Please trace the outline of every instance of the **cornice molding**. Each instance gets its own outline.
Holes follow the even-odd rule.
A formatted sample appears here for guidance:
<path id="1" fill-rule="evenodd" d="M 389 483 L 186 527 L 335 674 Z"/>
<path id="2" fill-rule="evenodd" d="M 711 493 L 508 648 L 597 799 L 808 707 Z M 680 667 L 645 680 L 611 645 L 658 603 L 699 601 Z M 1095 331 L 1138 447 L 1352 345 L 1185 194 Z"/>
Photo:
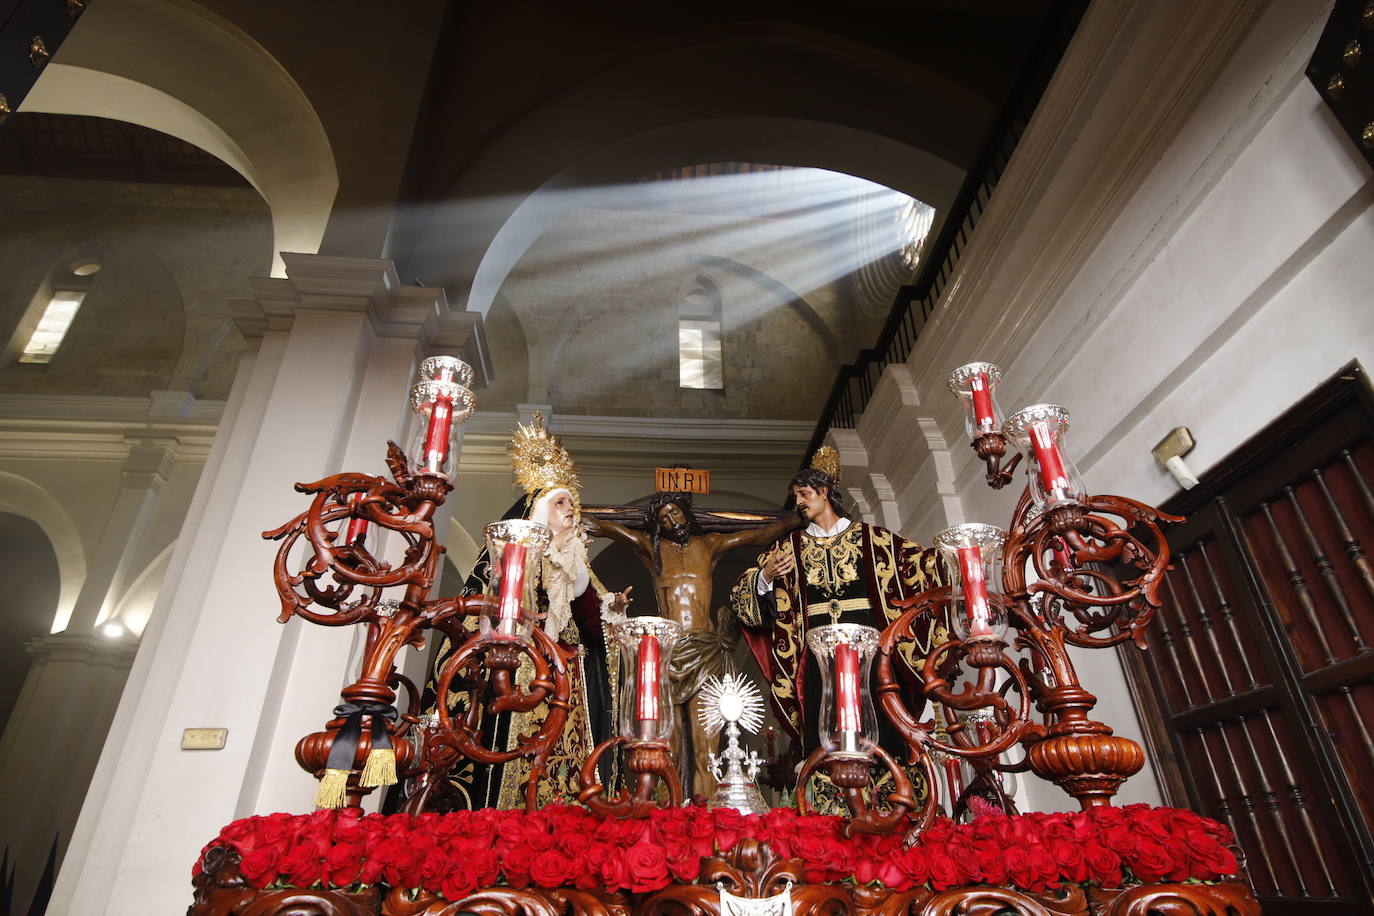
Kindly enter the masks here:
<path id="1" fill-rule="evenodd" d="M 27 459 L 125 462 L 142 443 L 161 442 L 179 465 L 205 462 L 223 409 L 223 402 L 197 402 L 192 406 L 190 418 L 152 415 L 159 408 L 155 399 L 46 395 L 0 395 L 0 459 Z"/>
<path id="2" fill-rule="evenodd" d="M 795 421 L 678 419 L 601 416 L 556 415 L 548 421 L 549 429 L 561 438 L 584 473 L 615 473 L 626 470 L 639 470 L 669 461 L 682 462 L 716 471 L 776 473 L 781 469 L 790 471 L 815 426 L 811 423 Z M 459 473 L 510 473 L 506 445 L 517 420 L 516 412 L 477 412 L 464 428 Z"/>
<path id="3" fill-rule="evenodd" d="M 251 280 L 256 297 L 229 299 L 231 317 L 246 340 L 257 341 L 269 331 L 289 332 L 299 312 L 365 314 L 377 336 L 414 339 L 427 354 L 461 353 L 473 366 L 479 388 L 489 376 L 489 363 L 481 314 L 452 309 L 443 288 L 402 285 L 392 261 L 383 259 L 353 258 L 282 252 L 287 278 L 258 277 Z"/>

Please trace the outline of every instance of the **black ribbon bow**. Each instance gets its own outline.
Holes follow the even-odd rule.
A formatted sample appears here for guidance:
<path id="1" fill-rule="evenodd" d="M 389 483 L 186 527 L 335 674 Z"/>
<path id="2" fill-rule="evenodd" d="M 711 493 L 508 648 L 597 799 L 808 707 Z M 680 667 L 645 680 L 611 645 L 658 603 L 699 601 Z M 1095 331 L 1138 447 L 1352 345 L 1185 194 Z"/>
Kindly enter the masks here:
<path id="1" fill-rule="evenodd" d="M 372 703 L 345 703 L 334 707 L 334 717 L 346 717 L 346 721 L 337 734 L 331 746 L 326 768 L 333 770 L 352 770 L 362 732 L 362 720 L 364 716 L 371 716 L 371 749 L 391 749 L 392 743 L 388 721 L 394 721 L 399 717 L 395 705 Z"/>

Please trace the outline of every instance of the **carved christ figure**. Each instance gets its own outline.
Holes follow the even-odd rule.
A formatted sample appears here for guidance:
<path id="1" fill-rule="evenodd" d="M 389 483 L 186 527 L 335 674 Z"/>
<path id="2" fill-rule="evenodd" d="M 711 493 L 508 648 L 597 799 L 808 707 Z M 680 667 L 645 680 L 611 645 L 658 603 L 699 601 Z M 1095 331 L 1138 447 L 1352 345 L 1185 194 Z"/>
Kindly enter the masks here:
<path id="1" fill-rule="evenodd" d="M 682 775 L 691 792 L 707 794 L 712 784 L 708 762 L 713 745 L 697 718 L 697 695 L 706 677 L 723 668 L 732 641 L 722 636 L 712 618 L 712 575 L 720 559 L 734 547 L 767 545 L 798 525 L 800 520 L 791 516 L 763 525 L 769 516 L 759 516 L 755 526 L 727 532 L 704 531 L 692 508 L 691 493 L 659 493 L 645 506 L 642 531 L 604 517 L 598 510 L 585 510 L 588 532 L 629 545 L 651 573 L 660 614 L 679 623 L 685 631 L 670 663 L 675 697 L 681 705 L 683 731 L 690 734 L 691 767 L 680 755 Z"/>

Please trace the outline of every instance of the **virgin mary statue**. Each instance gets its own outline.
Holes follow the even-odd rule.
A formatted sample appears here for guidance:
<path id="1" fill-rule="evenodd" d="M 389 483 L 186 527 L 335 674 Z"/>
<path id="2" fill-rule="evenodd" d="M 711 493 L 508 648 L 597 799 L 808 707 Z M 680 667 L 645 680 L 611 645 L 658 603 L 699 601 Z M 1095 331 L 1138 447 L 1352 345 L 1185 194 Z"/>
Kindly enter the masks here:
<path id="1" fill-rule="evenodd" d="M 629 599 L 628 589 L 623 593 L 609 593 L 591 571 L 581 519 L 580 484 L 572 459 L 559 440 L 544 429 L 542 417 L 536 413 L 532 425 L 519 425 L 508 447 L 518 483 L 527 493 L 505 517 L 524 517 L 548 526 L 554 536 L 540 564 L 537 593 L 541 628 L 556 640 L 568 663 L 572 690 L 571 705 L 564 729 L 553 747 L 537 788 L 536 805 L 575 803 L 579 790 L 579 771 L 595 745 L 611 735 L 615 693 L 602 616 L 623 613 Z M 532 761 L 519 757 L 507 763 L 489 766 L 462 759 L 448 775 L 447 809 L 523 808 Z M 533 733 L 549 711 L 543 702 L 528 712 L 487 713 L 484 700 L 478 712 L 484 745 L 497 750 L 513 750 L 516 736 Z M 492 576 L 488 554 L 484 548 L 462 591 L 464 595 L 481 594 Z M 434 656 L 426 692 L 427 713 L 436 709 L 438 700 L 433 694 L 437 673 L 455 649 L 446 639 Z M 466 716 L 473 692 L 452 690 L 447 699 L 452 716 Z M 525 658 L 515 678 L 522 689 L 532 678 L 532 667 Z"/>

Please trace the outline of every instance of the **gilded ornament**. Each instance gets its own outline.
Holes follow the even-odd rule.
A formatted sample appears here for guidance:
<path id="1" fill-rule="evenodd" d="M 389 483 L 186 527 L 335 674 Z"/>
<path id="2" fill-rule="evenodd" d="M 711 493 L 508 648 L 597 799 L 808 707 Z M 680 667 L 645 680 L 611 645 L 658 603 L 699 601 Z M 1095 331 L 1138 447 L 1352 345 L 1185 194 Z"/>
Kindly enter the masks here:
<path id="1" fill-rule="evenodd" d="M 8 101 L 7 97 L 4 93 L 0 93 L 0 123 L 4 122 L 12 112 L 12 109 Z"/>
<path id="2" fill-rule="evenodd" d="M 1362 131 L 1361 140 L 1363 146 L 1367 149 L 1374 149 L 1374 121 L 1366 124 Z"/>
<path id="3" fill-rule="evenodd" d="M 88 0 L 66 0 L 66 11 L 69 18 L 75 19 L 84 11 L 88 4 Z"/>
<path id="4" fill-rule="evenodd" d="M 1364 28 L 1374 30 L 1374 0 L 1366 4 L 1361 16 L 1361 21 Z"/>
<path id="5" fill-rule="evenodd" d="M 833 446 L 823 446 L 816 451 L 810 463 L 810 467 L 823 472 L 838 486 L 841 480 L 842 470 L 842 464 L 837 450 Z"/>
<path id="6" fill-rule="evenodd" d="M 1347 68 L 1353 68 L 1360 63 L 1362 56 L 1362 47 L 1359 41 L 1351 40 L 1345 47 L 1342 56 L 1344 64 Z"/>
<path id="7" fill-rule="evenodd" d="M 35 68 L 40 68 L 50 59 L 51 55 L 42 36 L 36 34 L 30 42 L 29 51 L 29 57 L 32 64 Z"/>
<path id="8" fill-rule="evenodd" d="M 1338 73 L 1331 76 L 1327 83 L 1326 90 L 1329 97 L 1333 99 L 1339 99 L 1345 88 L 1345 82 L 1342 75 Z"/>
<path id="9" fill-rule="evenodd" d="M 553 488 L 566 488 L 576 496 L 580 491 L 580 480 L 571 456 L 559 439 L 544 428 L 542 414 L 535 412 L 532 424 L 518 424 L 515 433 L 507 447 L 518 483 L 532 499 L 540 493 Z"/>

